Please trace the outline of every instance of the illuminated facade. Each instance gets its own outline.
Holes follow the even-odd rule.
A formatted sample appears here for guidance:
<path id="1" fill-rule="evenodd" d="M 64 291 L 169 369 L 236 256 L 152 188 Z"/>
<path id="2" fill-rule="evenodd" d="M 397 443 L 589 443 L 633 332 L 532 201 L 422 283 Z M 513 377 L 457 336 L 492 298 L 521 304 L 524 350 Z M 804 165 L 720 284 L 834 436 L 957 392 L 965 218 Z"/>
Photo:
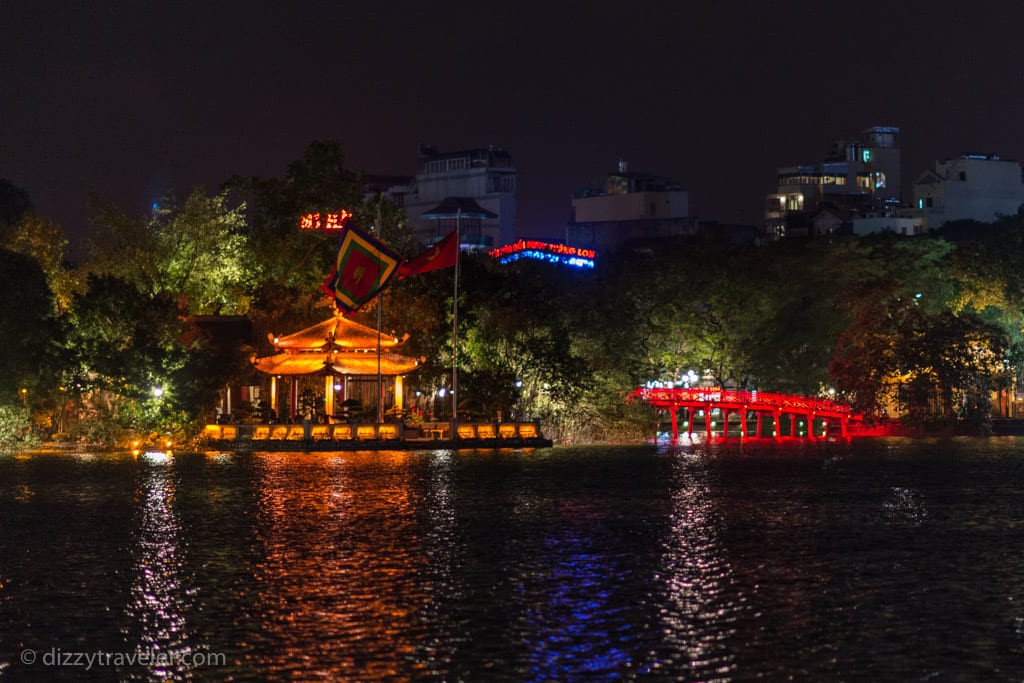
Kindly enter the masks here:
<path id="1" fill-rule="evenodd" d="M 913 183 L 914 206 L 927 214 L 929 225 L 936 228 L 947 222 L 966 219 L 982 222 L 992 222 L 1002 215 L 1015 216 L 1024 204 L 1024 179 L 1021 165 L 1018 161 L 1002 160 L 996 154 L 967 154 L 959 158 L 936 162 L 934 170 L 924 172 Z"/>
<path id="2" fill-rule="evenodd" d="M 406 339 L 379 334 L 377 330 L 364 326 L 339 314 L 318 324 L 286 336 L 267 335 L 277 354 L 251 359 L 254 369 L 271 376 L 270 408 L 282 416 L 296 419 L 299 412 L 300 383 L 318 393 L 322 385 L 323 409 L 326 416 L 335 416 L 337 407 L 346 399 L 355 399 L 364 405 L 376 405 L 377 375 L 393 380 L 392 387 L 381 387 L 384 403 L 400 409 L 404 406 L 403 376 L 419 367 L 420 361 L 394 352 Z M 287 411 L 280 410 L 280 380 L 289 380 Z"/>
<path id="3" fill-rule="evenodd" d="M 614 250 L 631 241 L 691 234 L 697 229 L 689 214 L 688 193 L 677 183 L 671 179 L 630 171 L 625 161 L 620 161 L 616 172 L 608 175 L 603 186 L 588 188 L 572 198 L 573 215 L 567 227 L 566 242 L 597 250 Z"/>
<path id="4" fill-rule="evenodd" d="M 517 173 L 509 153 L 503 149 L 492 147 L 442 153 L 430 146 L 422 146 L 419 170 L 404 200 L 404 207 L 416 238 L 424 244 L 431 244 L 444 235 L 444 226 L 424 215 L 449 198 L 464 198 L 473 200 L 493 217 L 484 218 L 476 228 L 462 235 L 462 243 L 487 248 L 514 241 L 516 237 L 516 197 Z"/>
<path id="5" fill-rule="evenodd" d="M 776 192 L 767 196 L 765 206 L 765 231 L 768 236 L 776 238 L 787 236 L 813 236 L 813 217 L 824 203 L 831 204 L 849 217 L 882 216 L 889 214 L 900 205 L 901 155 L 898 141 L 899 129 L 891 126 L 874 126 L 856 137 L 836 142 L 828 155 L 820 162 L 778 168 Z"/>

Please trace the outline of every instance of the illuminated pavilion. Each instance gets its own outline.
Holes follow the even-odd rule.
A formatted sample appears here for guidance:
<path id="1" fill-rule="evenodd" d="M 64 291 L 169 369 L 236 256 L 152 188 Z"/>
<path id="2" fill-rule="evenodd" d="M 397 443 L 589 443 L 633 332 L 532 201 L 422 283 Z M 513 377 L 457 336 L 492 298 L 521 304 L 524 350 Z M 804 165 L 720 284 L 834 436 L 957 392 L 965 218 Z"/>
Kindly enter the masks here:
<path id="1" fill-rule="evenodd" d="M 322 378 L 326 415 L 334 417 L 336 399 L 356 398 L 355 394 L 368 395 L 354 390 L 372 383 L 371 397 L 376 394 L 378 373 L 382 380 L 381 395 L 386 393 L 384 382 L 393 379 L 394 391 L 393 408 L 403 408 L 403 375 L 418 369 L 420 360 L 394 352 L 409 336 L 398 338 L 357 323 L 337 313 L 332 318 L 287 336 L 267 335 L 277 353 L 262 358 L 252 357 L 252 363 L 257 370 L 271 376 L 270 408 L 279 414 L 280 380 L 289 379 L 289 414 L 294 421 L 298 413 L 298 385 L 301 378 Z"/>

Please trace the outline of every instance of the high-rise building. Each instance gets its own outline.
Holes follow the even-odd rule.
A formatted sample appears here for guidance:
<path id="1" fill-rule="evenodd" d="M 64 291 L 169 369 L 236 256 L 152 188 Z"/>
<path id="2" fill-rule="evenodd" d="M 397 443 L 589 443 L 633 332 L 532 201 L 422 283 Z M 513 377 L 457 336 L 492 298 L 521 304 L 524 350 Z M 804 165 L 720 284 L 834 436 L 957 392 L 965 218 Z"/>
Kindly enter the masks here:
<path id="1" fill-rule="evenodd" d="M 422 216 L 449 199 L 471 199 L 488 214 L 495 216 L 483 218 L 474 233 L 463 235 L 462 243 L 488 248 L 512 242 L 516 239 L 516 195 L 517 173 L 509 153 L 497 147 L 490 147 L 443 153 L 430 146 L 421 146 L 419 167 L 416 177 L 404 198 L 404 206 L 415 236 L 424 243 L 432 243 L 442 236 L 436 232 L 443 229 L 443 222 Z"/>
<path id="2" fill-rule="evenodd" d="M 765 227 L 768 237 L 813 236 L 813 218 L 821 207 L 828 206 L 831 211 L 840 211 L 847 218 L 887 215 L 899 207 L 901 202 L 901 155 L 898 142 L 899 128 L 890 126 L 875 126 L 865 130 L 858 136 L 836 142 L 831 150 L 821 161 L 778 168 L 776 192 L 766 197 Z"/>

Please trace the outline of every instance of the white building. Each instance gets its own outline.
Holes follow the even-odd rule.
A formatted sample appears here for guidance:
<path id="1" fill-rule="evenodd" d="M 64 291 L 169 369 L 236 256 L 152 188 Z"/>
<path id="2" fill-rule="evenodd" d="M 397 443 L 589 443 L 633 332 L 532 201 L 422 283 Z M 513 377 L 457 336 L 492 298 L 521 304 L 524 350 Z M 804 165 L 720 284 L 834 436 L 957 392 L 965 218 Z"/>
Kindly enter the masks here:
<path id="1" fill-rule="evenodd" d="M 573 217 L 567 228 L 566 243 L 598 250 L 614 249 L 629 241 L 689 234 L 694 228 L 694 222 L 689 216 L 688 193 L 671 179 L 629 171 L 626 161 L 620 161 L 616 173 L 609 174 L 602 187 L 590 188 L 572 198 Z"/>
<path id="2" fill-rule="evenodd" d="M 422 219 L 422 214 L 433 209 L 449 198 L 470 198 L 497 218 L 485 218 L 480 225 L 479 234 L 474 236 L 463 235 L 463 244 L 469 239 L 477 239 L 480 247 L 493 247 L 516 241 L 516 195 L 517 173 L 509 153 L 499 148 L 492 147 L 442 153 L 430 146 L 421 146 L 420 168 L 404 200 L 404 208 L 412 226 L 414 235 L 424 243 L 431 243 L 442 235 L 434 234 L 441 227 L 437 220 Z"/>
<path id="3" fill-rule="evenodd" d="M 896 234 L 909 236 L 920 235 L 928 232 L 927 218 L 922 213 L 908 210 L 902 210 L 894 214 L 887 215 L 859 217 L 851 219 L 852 234 L 860 236 L 876 233 L 891 232 Z"/>
<path id="4" fill-rule="evenodd" d="M 914 205 L 927 213 L 929 225 L 933 230 L 947 222 L 966 219 L 982 222 L 992 222 L 1005 215 L 1016 215 L 1024 203 L 1024 181 L 1021 164 L 1015 161 L 1001 160 L 994 154 L 966 154 L 959 158 L 936 162 L 934 170 L 925 172 L 918 177 L 913 184 Z"/>
<path id="5" fill-rule="evenodd" d="M 880 213 L 869 213 L 841 208 L 829 203 L 821 203 L 813 213 L 807 214 L 806 220 L 794 226 L 804 231 L 798 234 L 817 237 L 835 234 L 850 234 L 861 236 L 876 233 L 889 232 L 901 235 L 914 236 L 928 232 L 927 218 L 924 211 L 905 207 L 887 207 L 885 211 Z"/>

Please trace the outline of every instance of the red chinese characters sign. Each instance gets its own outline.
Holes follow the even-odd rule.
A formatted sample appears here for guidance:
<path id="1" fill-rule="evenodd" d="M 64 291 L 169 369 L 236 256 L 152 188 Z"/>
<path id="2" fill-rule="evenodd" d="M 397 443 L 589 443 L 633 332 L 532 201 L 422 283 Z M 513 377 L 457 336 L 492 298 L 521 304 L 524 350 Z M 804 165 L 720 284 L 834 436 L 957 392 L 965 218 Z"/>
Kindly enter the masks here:
<path id="1" fill-rule="evenodd" d="M 307 214 L 300 217 L 300 229 L 305 230 L 325 230 L 330 231 L 343 229 L 346 223 L 353 215 L 350 211 L 343 210 L 336 212 L 322 214 L 318 213 Z"/>

